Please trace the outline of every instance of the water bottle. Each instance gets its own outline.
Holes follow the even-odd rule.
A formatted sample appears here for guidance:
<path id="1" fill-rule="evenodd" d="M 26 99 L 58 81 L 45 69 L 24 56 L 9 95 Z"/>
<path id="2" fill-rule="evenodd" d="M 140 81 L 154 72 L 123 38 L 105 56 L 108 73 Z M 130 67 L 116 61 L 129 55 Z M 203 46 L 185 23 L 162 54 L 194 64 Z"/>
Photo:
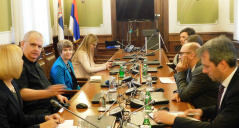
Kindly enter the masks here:
<path id="1" fill-rule="evenodd" d="M 99 104 L 99 109 L 97 110 L 101 111 L 104 111 L 106 108 L 106 103 L 104 93 L 104 91 L 101 91 L 100 95 Z"/>
<path id="2" fill-rule="evenodd" d="M 143 77 L 146 78 L 147 78 L 148 71 L 148 67 L 147 64 L 144 64 L 143 69 Z"/>
<path id="3" fill-rule="evenodd" d="M 150 99 L 148 95 L 145 95 L 145 103 L 146 106 L 145 107 L 145 112 L 151 112 L 151 105 L 146 105 L 146 104 L 151 103 L 150 102 Z"/>
<path id="4" fill-rule="evenodd" d="M 114 81 L 113 76 L 110 76 L 109 83 L 109 91 L 114 90 Z"/>
<path id="5" fill-rule="evenodd" d="M 140 128 L 151 128 L 151 126 L 148 115 L 146 115 L 145 114 L 144 119 L 143 125 L 140 126 Z"/>
<path id="6" fill-rule="evenodd" d="M 124 77 L 124 68 L 122 64 L 121 63 L 119 73 L 119 77 L 122 78 Z"/>
<path id="7" fill-rule="evenodd" d="M 152 78 L 150 72 L 148 76 L 147 74 L 147 79 L 146 80 L 149 87 L 152 88 L 153 87 L 152 84 Z"/>

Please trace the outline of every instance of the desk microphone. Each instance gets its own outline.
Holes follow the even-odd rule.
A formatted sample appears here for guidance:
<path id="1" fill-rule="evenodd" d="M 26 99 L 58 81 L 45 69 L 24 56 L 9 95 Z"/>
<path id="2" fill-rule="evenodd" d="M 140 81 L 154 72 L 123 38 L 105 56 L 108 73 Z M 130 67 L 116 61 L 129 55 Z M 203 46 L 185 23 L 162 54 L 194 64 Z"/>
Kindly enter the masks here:
<path id="1" fill-rule="evenodd" d="M 109 111 L 109 109 L 118 101 L 116 100 L 115 100 L 108 109 L 106 109 L 104 113 L 98 117 L 98 120 L 102 119 L 103 115 L 108 111 Z"/>
<path id="2" fill-rule="evenodd" d="M 62 108 L 74 115 L 83 120 L 97 128 L 99 128 L 99 127 L 90 122 L 85 119 L 74 113 L 68 109 L 64 107 L 56 101 L 52 99 L 51 101 L 50 99 L 50 103 L 55 106 L 58 107 Z"/>
<path id="3" fill-rule="evenodd" d="M 155 100 L 152 100 L 152 101 L 147 104 L 146 104 L 134 111 L 130 113 L 129 113 L 128 117 L 123 121 L 128 121 L 133 113 L 137 112 L 138 111 L 148 105 L 154 104 Z M 122 128 L 122 125 L 121 126 Z"/>

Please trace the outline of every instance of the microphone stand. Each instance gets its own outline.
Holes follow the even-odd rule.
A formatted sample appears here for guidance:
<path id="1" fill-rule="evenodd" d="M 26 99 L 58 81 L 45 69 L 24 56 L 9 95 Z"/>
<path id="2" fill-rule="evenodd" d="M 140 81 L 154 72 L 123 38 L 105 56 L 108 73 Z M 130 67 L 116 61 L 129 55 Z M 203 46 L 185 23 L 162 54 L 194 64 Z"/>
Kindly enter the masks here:
<path id="1" fill-rule="evenodd" d="M 99 121 L 108 110 L 109 112 L 109 109 L 118 101 L 116 100 L 115 100 L 108 109 L 106 109 L 104 113 L 98 117 L 98 119 Z"/>
<path id="2" fill-rule="evenodd" d="M 127 121 L 129 120 L 131 115 L 136 112 L 137 112 L 141 109 L 148 105 L 150 105 L 154 103 L 155 101 L 156 100 L 152 100 L 152 101 L 147 104 L 146 104 L 143 106 L 132 112 L 128 115 L 128 117 L 122 122 Z M 123 124 L 124 124 L 124 123 L 123 122 Z M 122 127 L 122 126 L 121 125 L 121 127 Z"/>
<path id="3" fill-rule="evenodd" d="M 74 113 L 68 109 L 64 107 L 56 101 L 55 100 L 51 100 L 51 102 L 52 104 L 64 109 L 74 115 L 83 120 L 97 128 L 99 128 L 99 127 L 90 122 L 85 119 Z"/>

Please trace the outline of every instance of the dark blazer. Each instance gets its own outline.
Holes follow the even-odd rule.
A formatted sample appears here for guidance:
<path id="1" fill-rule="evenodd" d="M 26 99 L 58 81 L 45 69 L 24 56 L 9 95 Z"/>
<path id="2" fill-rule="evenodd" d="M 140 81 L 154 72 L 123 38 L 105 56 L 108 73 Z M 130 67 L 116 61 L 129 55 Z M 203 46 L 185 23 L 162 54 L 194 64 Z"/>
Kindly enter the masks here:
<path id="1" fill-rule="evenodd" d="M 195 121 L 185 118 L 180 117 L 176 117 L 175 121 L 174 122 L 174 128 L 220 128 L 239 128 L 239 122 L 238 124 L 239 118 L 239 69 L 237 69 L 228 86 L 221 104 L 221 111 L 217 114 L 216 108 L 217 106 L 205 108 L 201 109 L 203 110 L 203 117 L 212 119 L 211 120 L 211 122 L 207 122 Z"/>
<path id="2" fill-rule="evenodd" d="M 191 101 L 195 108 L 199 108 L 212 106 L 216 105 L 217 101 L 218 90 L 218 86 L 220 83 L 213 82 L 210 77 L 206 74 L 202 72 L 203 68 L 203 64 L 202 66 L 200 61 L 196 64 L 195 68 L 191 74 L 191 79 L 189 83 L 187 81 L 187 72 L 179 72 L 176 74 L 174 76 L 177 86 L 179 94 L 181 101 Z"/>
<path id="3" fill-rule="evenodd" d="M 67 86 L 67 90 L 73 90 L 73 84 L 71 75 L 66 66 L 66 65 L 62 59 L 60 55 L 57 60 L 54 63 L 51 69 L 50 74 L 50 80 L 51 84 L 65 84 Z M 73 74 L 75 74 L 73 68 L 72 64 L 69 60 L 68 63 L 70 66 L 73 72 Z"/>
<path id="4" fill-rule="evenodd" d="M 23 110 L 23 104 L 18 87 L 15 82 L 16 81 L 12 81 L 12 83 L 15 89 L 17 95 L 18 101 L 16 99 L 12 93 L 1 79 L 0 81 L 0 128 L 23 128 L 28 127 L 35 128 L 39 128 L 39 125 L 36 125 L 34 124 L 38 124 L 41 123 L 45 121 L 44 116 L 38 116 L 28 115 L 24 115 Z M 30 126 L 33 125 L 35 125 L 35 126 Z"/>

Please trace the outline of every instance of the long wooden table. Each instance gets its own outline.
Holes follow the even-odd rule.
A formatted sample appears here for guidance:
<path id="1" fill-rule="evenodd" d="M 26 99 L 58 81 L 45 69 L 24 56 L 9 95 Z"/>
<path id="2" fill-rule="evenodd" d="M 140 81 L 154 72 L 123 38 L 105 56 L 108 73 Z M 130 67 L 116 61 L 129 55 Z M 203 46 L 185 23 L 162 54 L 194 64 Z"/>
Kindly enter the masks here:
<path id="1" fill-rule="evenodd" d="M 98 104 L 92 104 L 91 101 L 96 93 L 100 93 L 101 90 L 107 91 L 109 89 L 100 87 L 101 83 L 90 83 L 89 81 L 70 99 L 69 103 L 72 105 L 68 109 L 75 113 L 84 118 L 91 115 L 100 115 L 104 112 L 98 112 Z M 170 111 L 183 111 L 190 108 L 194 108 L 189 103 L 185 102 L 180 102 L 178 103 L 174 101 L 170 101 L 173 94 L 173 91 L 177 89 L 177 87 L 175 83 L 171 84 L 162 84 L 158 79 L 156 84 L 152 84 L 155 88 L 159 88 L 159 87 L 164 89 L 164 97 L 170 100 L 169 104 L 165 105 L 158 105 L 154 106 L 155 108 L 156 109 L 162 106 L 166 106 L 169 107 Z M 161 65 L 164 67 L 159 69 L 157 73 L 151 73 L 152 76 L 163 77 L 170 77 L 174 74 L 172 70 L 165 64 L 169 61 L 168 60 L 163 50 L 158 50 L 160 51 L 155 52 L 156 56 L 147 56 L 148 61 L 152 61 L 152 60 L 156 59 L 160 61 L 161 59 Z M 66 111 L 61 112 L 63 113 L 58 113 L 66 120 L 73 119 L 74 121 L 74 126 L 78 125 L 77 124 L 78 118 L 70 113 Z M 133 54 L 131 53 L 122 53 L 122 49 L 115 53 L 115 54 L 110 60 L 114 61 L 116 57 L 117 58 L 120 58 L 120 61 L 124 60 L 128 62 L 131 59 L 122 59 L 123 56 Z M 101 71 L 96 73 L 95 76 L 102 76 L 102 81 L 107 80 L 108 80 L 110 76 L 109 73 L 110 70 L 104 70 L 106 71 Z M 76 106 L 79 103 L 84 103 L 88 105 L 88 109 L 77 109 Z M 121 87 L 118 91 L 119 94 L 124 94 L 128 87 Z M 129 105 L 125 105 L 125 109 L 133 111 L 137 109 L 131 109 Z M 149 67 L 156 67 L 159 65 L 149 65 Z M 116 107 L 119 105 L 115 105 L 112 107 Z M 119 68 L 119 65 L 118 67 L 115 68 Z M 161 58 L 160 56 L 161 53 Z"/>

